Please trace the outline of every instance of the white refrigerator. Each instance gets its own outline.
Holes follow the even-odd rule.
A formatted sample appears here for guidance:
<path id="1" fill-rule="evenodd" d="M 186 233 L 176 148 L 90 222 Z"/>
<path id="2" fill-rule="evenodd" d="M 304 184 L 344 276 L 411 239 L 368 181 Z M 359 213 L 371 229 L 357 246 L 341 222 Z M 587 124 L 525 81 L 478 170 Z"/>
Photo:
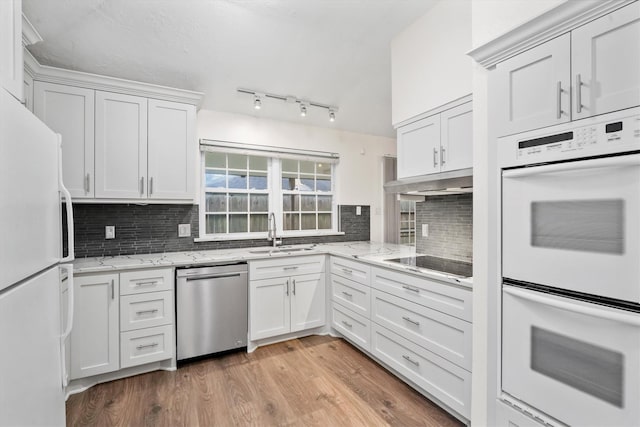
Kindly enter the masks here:
<path id="1" fill-rule="evenodd" d="M 0 88 L 0 229 L 0 369 L 0 426 L 65 425 L 65 387 L 67 379 L 64 346 L 72 325 L 73 300 L 72 267 L 61 263 L 73 259 L 73 238 L 69 239 L 69 257 L 62 258 L 62 226 L 61 193 L 70 206 L 71 199 L 61 183 L 60 138 L 2 88 Z M 73 235 L 72 209 L 68 208 L 67 218 L 69 233 L 65 238 Z M 62 294 L 62 273 L 66 269 L 68 293 Z M 61 312 L 64 305 L 69 311 Z"/>

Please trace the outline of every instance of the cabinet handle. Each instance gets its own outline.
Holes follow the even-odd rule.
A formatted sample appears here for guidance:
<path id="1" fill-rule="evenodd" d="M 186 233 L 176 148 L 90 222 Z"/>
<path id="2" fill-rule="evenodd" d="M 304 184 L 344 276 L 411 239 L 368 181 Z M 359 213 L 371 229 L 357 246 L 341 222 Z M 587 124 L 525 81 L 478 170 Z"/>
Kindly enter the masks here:
<path id="1" fill-rule="evenodd" d="M 149 195 L 152 195 L 153 193 L 153 178 L 152 176 L 149 180 Z"/>
<path id="2" fill-rule="evenodd" d="M 287 270 L 293 270 L 298 269 L 298 266 L 291 266 L 289 267 L 285 267 L 282 269 Z"/>
<path id="3" fill-rule="evenodd" d="M 414 360 L 410 357 L 406 355 L 403 355 L 402 357 L 409 362 L 415 365 L 415 366 L 419 366 L 419 362 Z"/>
<path id="4" fill-rule="evenodd" d="M 91 174 L 87 173 L 85 179 L 85 193 L 90 193 L 90 175 Z"/>
<path id="5" fill-rule="evenodd" d="M 402 319 L 415 325 L 418 326 L 420 325 L 420 322 L 411 319 L 411 318 L 404 316 L 403 315 Z"/>
<path id="6" fill-rule="evenodd" d="M 293 284 L 293 288 L 292 292 L 294 296 L 296 293 L 296 279 L 294 279 L 292 280 Z"/>
<path id="7" fill-rule="evenodd" d="M 350 269 L 344 268 L 342 268 L 343 272 L 348 273 L 346 274 L 351 274 L 354 272 Z"/>
<path id="8" fill-rule="evenodd" d="M 581 79 L 581 74 L 577 74 L 576 77 L 576 101 L 577 113 L 581 113 L 582 108 L 581 93 L 581 88 L 582 84 Z"/>
<path id="9" fill-rule="evenodd" d="M 440 154 L 440 161 L 442 167 L 445 163 L 445 153 L 446 149 L 443 147 L 441 147 Z"/>
<path id="10" fill-rule="evenodd" d="M 561 119 L 562 113 L 562 105 L 561 107 L 562 99 L 562 95 L 563 89 L 562 91 L 561 81 L 557 81 L 557 112 L 556 117 L 557 119 Z"/>
<path id="11" fill-rule="evenodd" d="M 433 150 L 433 165 L 435 168 L 438 164 L 437 155 L 438 155 L 438 151 L 435 147 Z"/>
<path id="12" fill-rule="evenodd" d="M 145 310 L 137 311 L 136 314 L 139 315 L 149 313 L 154 313 L 158 312 L 158 309 L 151 309 L 149 310 Z"/>
<path id="13" fill-rule="evenodd" d="M 111 298 L 112 300 L 115 299 L 115 292 L 114 279 L 112 279 L 111 282 Z"/>
<path id="14" fill-rule="evenodd" d="M 420 290 L 421 289 L 417 288 L 407 285 L 402 285 L 403 289 L 417 293 L 421 292 L 420 291 Z"/>
<path id="15" fill-rule="evenodd" d="M 343 291 L 342 290 L 342 294 L 350 298 L 353 296 L 353 295 L 347 292 Z"/>
<path id="16" fill-rule="evenodd" d="M 140 194 L 143 195 L 144 193 L 144 177 L 141 177 L 140 180 Z"/>
<path id="17" fill-rule="evenodd" d="M 286 284 L 286 296 L 289 296 L 289 279 L 287 279 Z"/>
<path id="18" fill-rule="evenodd" d="M 135 283 L 136 288 L 137 287 L 142 286 L 151 286 L 157 284 L 157 280 L 153 280 L 155 281 L 139 282 Z"/>
<path id="19" fill-rule="evenodd" d="M 351 328 L 352 328 L 353 325 L 349 323 L 346 321 L 342 320 L 341 323 L 345 325 L 346 327 Z"/>
<path id="20" fill-rule="evenodd" d="M 152 343 L 150 344 L 142 345 L 138 345 L 136 348 L 139 350 L 146 348 L 149 348 L 156 347 L 160 344 L 156 343 Z"/>

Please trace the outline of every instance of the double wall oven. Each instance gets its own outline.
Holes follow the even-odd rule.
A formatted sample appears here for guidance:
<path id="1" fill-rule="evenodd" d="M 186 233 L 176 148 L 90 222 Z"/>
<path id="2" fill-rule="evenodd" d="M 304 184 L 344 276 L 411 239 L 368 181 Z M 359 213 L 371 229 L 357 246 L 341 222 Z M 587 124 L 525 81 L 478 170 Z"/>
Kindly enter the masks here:
<path id="1" fill-rule="evenodd" d="M 640 108 L 634 108 L 522 134 L 505 137 L 498 140 L 499 161 L 502 175 L 502 285 L 501 398 L 550 424 L 621 426 L 640 426 Z"/>

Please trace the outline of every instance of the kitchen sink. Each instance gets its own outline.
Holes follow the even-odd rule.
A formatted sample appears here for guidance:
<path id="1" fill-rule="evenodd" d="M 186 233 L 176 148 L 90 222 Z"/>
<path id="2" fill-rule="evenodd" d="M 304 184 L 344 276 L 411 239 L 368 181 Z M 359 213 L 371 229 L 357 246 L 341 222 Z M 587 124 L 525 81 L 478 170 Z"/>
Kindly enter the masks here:
<path id="1" fill-rule="evenodd" d="M 291 252 L 295 252 L 311 250 L 313 249 L 313 246 L 299 247 L 291 247 L 284 246 L 280 247 L 274 247 L 257 249 L 253 250 L 249 250 L 249 253 L 256 254 L 267 254 L 274 253 Z"/>

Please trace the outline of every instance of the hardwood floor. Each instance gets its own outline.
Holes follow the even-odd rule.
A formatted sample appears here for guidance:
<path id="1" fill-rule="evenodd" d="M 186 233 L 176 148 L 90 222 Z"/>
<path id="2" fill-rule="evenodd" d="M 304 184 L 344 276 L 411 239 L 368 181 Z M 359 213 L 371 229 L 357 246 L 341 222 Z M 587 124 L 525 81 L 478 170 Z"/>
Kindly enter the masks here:
<path id="1" fill-rule="evenodd" d="M 460 422 L 399 380 L 344 340 L 325 336 L 312 336 L 259 348 L 253 353 L 238 352 L 187 364 L 173 372 L 159 371 L 98 385 L 82 393 L 71 396 L 67 402 L 67 425 L 72 426 L 277 426 L 461 426 Z"/>

